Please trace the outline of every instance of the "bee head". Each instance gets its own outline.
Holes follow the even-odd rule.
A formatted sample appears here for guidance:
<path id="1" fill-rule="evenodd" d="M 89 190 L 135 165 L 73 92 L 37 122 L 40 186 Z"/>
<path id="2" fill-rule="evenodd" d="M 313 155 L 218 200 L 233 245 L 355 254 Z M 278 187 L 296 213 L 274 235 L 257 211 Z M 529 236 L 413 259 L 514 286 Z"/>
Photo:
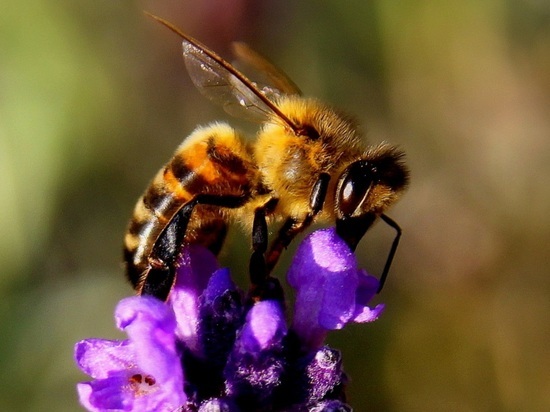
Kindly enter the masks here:
<path id="1" fill-rule="evenodd" d="M 376 218 L 391 206 L 399 197 L 408 184 L 409 173 L 402 161 L 403 153 L 395 148 L 387 145 L 382 145 L 370 149 L 358 160 L 353 162 L 346 167 L 338 178 L 335 195 L 336 223 L 338 232 L 348 243 L 353 250 L 360 239 Z"/>

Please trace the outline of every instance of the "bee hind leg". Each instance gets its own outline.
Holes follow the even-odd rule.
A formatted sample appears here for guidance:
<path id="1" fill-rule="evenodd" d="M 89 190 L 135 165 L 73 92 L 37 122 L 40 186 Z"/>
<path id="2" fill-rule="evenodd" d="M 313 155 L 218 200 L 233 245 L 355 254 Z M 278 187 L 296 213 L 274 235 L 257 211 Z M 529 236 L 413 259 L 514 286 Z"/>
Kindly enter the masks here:
<path id="1" fill-rule="evenodd" d="M 140 293 L 142 295 L 154 296 L 162 300 L 166 300 L 175 280 L 175 269 L 174 269 L 167 265 L 161 260 L 157 258 L 150 258 L 149 263 L 150 267 L 143 282 Z"/>
<path id="2" fill-rule="evenodd" d="M 140 290 L 139 294 L 153 296 L 164 301 L 167 299 L 176 279 L 177 262 L 181 249 L 183 246 L 188 225 L 195 207 L 199 204 L 209 205 L 230 208 L 237 208 L 243 206 L 248 200 L 250 196 L 244 195 L 239 196 L 233 195 L 225 195 L 199 194 L 181 208 L 172 219 L 163 231 L 157 240 L 153 248 L 149 261 L 149 269 L 145 275 Z"/>

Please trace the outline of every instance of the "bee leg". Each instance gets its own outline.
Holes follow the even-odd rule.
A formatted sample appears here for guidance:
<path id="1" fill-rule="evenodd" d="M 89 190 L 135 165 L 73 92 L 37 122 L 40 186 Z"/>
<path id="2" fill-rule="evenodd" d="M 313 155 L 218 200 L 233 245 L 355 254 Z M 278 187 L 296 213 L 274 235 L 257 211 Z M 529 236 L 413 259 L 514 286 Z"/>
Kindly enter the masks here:
<path id="1" fill-rule="evenodd" d="M 267 255 L 266 260 L 267 272 L 270 273 L 278 261 L 283 250 L 286 249 L 295 236 L 303 230 L 308 224 L 308 217 L 302 221 L 292 218 L 288 218 L 281 227 L 276 238 L 271 245 L 269 252 Z"/>
<path id="2" fill-rule="evenodd" d="M 145 276 L 139 294 L 153 296 L 165 302 L 175 282 L 176 266 L 175 264 L 184 239 L 187 226 L 192 209 L 188 203 L 177 213 L 158 238 L 149 257 L 149 269 Z"/>
<path id="3" fill-rule="evenodd" d="M 265 207 L 261 207 L 255 210 L 252 231 L 252 245 L 253 251 L 250 259 L 249 268 L 249 274 L 251 283 L 249 293 L 249 299 L 254 302 L 271 299 L 278 300 L 282 300 L 283 296 L 282 289 L 278 280 L 269 276 L 267 272 L 265 257 L 265 253 L 267 249 L 268 241 L 268 229 L 266 219 L 266 212 Z"/>
<path id="4" fill-rule="evenodd" d="M 294 218 L 288 218 L 280 229 L 277 237 L 272 244 L 266 259 L 267 271 L 269 274 L 276 264 L 283 250 L 286 249 L 293 239 L 300 233 L 310 226 L 317 214 L 322 210 L 326 196 L 330 179 L 330 175 L 326 173 L 321 173 L 311 192 L 310 199 L 310 212 L 301 220 Z"/>
<path id="5" fill-rule="evenodd" d="M 149 258 L 149 269 L 147 272 L 139 293 L 143 295 L 153 296 L 164 301 L 166 300 L 175 280 L 175 272 L 172 268 L 159 258 Z"/>
<path id="6" fill-rule="evenodd" d="M 354 217 L 338 219 L 336 223 L 337 232 L 340 237 L 345 240 L 349 247 L 354 250 L 365 233 L 372 225 L 376 219 L 376 215 L 374 213 L 370 214 L 366 214 L 360 217 L 352 218 Z M 380 217 L 383 221 L 391 227 L 396 230 L 396 236 L 393 241 L 381 275 L 379 281 L 379 285 L 377 293 L 380 293 L 385 283 L 387 277 L 395 254 L 399 243 L 402 231 L 398 224 L 392 219 L 385 214 L 381 214 Z"/>
<path id="7" fill-rule="evenodd" d="M 283 294 L 282 289 L 278 280 L 269 276 L 266 265 L 265 254 L 268 244 L 268 228 L 266 220 L 266 212 L 272 211 L 279 199 L 273 198 L 262 207 L 255 210 L 252 232 L 252 242 L 253 252 L 250 259 L 249 270 L 251 285 L 249 294 L 249 298 L 253 301 L 257 301 L 271 299 L 283 300 Z"/>
<path id="8" fill-rule="evenodd" d="M 377 293 L 380 293 L 384 285 L 390 268 L 395 254 L 398 246 L 402 231 L 399 225 L 392 219 L 385 214 L 381 214 L 380 217 L 383 221 L 391 227 L 396 230 L 396 235 L 394 239 L 389 253 L 379 281 L 379 285 Z"/>
<path id="9" fill-rule="evenodd" d="M 267 226 L 265 209 L 263 207 L 257 209 L 255 212 L 252 231 L 252 244 L 253 252 L 250 259 L 249 268 L 250 278 L 252 285 L 258 285 L 264 282 L 267 276 L 266 263 L 264 255 L 267 249 L 268 239 L 268 228 Z"/>
<path id="10" fill-rule="evenodd" d="M 157 240 L 149 259 L 149 269 L 145 276 L 140 290 L 140 294 L 154 296 L 161 300 L 166 300 L 176 280 L 177 261 L 184 242 L 186 231 L 194 208 L 199 204 L 210 205 L 229 208 L 237 208 L 242 206 L 248 201 L 249 196 L 199 194 L 181 208 L 171 221 L 166 227 Z"/>

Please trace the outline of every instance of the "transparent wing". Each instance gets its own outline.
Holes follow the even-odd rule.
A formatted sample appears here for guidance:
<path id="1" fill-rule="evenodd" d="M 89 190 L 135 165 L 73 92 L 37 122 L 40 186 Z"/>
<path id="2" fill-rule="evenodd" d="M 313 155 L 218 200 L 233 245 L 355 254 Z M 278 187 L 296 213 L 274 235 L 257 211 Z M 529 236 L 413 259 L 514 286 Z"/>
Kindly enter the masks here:
<path id="1" fill-rule="evenodd" d="M 213 58 L 201 48 L 184 39 L 183 44 L 183 54 L 185 63 L 190 76 L 197 89 L 206 97 L 222 106 L 226 112 L 235 116 L 255 121 L 264 121 L 275 112 L 268 102 L 274 104 L 272 100 L 277 94 L 270 93 L 266 90 L 262 90 L 255 84 L 242 75 L 238 77 L 239 72 L 227 62 Z"/>
<path id="2" fill-rule="evenodd" d="M 261 79 L 268 85 L 274 87 L 266 86 L 260 88 L 267 95 L 273 93 L 275 98 L 282 93 L 288 95 L 301 95 L 302 93 L 296 84 L 279 68 L 275 65 L 267 58 L 249 47 L 246 43 L 240 42 L 232 42 L 232 49 L 237 61 L 237 65 L 243 65 L 247 68 L 254 70 L 255 74 L 262 76 Z"/>
<path id="3" fill-rule="evenodd" d="M 200 92 L 210 99 L 222 105 L 227 112 L 233 115 L 259 121 L 265 121 L 275 116 L 291 130 L 297 134 L 301 134 L 302 130 L 281 111 L 275 103 L 275 98 L 280 92 L 273 89 L 266 89 L 262 90 L 234 67 L 211 50 L 183 32 L 167 21 L 157 16 L 147 13 L 151 17 L 173 31 L 183 39 L 183 52 L 184 60 L 192 80 Z"/>

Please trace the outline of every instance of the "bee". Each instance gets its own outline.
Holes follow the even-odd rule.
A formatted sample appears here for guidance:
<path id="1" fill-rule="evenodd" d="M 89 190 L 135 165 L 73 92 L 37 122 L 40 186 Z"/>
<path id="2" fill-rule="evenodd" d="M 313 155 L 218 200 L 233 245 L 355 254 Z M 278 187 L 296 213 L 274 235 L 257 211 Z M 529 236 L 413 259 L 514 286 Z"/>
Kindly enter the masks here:
<path id="1" fill-rule="evenodd" d="M 226 123 L 216 123 L 198 128 L 185 138 L 171 159 L 157 174 L 136 205 L 124 241 L 124 253 L 127 275 L 137 292 L 166 300 L 174 284 L 180 252 L 184 244 L 201 244 L 216 254 L 221 250 L 230 221 L 239 221 L 252 236 L 252 251 L 249 268 L 252 287 L 259 300 L 267 291 L 271 272 L 283 251 L 295 237 L 314 222 L 335 222 L 337 234 L 353 249 L 378 217 L 397 231 L 380 279 L 380 290 L 384 283 L 401 235 L 400 227 L 384 213 L 400 196 L 407 186 L 410 175 L 403 161 L 404 153 L 386 142 L 375 146 L 365 146 L 354 122 L 350 117 L 317 100 L 303 97 L 293 82 L 266 59 L 243 44 L 236 43 L 235 52 L 239 60 L 262 72 L 271 85 L 262 87 L 250 80 L 232 65 L 202 44 L 159 17 L 151 16 L 183 38 L 183 57 L 191 79 L 200 92 L 210 99 L 222 104 L 229 113 L 259 121 L 262 125 L 252 143 Z M 275 221 L 280 223 L 278 234 L 269 246 L 268 229 Z"/>

